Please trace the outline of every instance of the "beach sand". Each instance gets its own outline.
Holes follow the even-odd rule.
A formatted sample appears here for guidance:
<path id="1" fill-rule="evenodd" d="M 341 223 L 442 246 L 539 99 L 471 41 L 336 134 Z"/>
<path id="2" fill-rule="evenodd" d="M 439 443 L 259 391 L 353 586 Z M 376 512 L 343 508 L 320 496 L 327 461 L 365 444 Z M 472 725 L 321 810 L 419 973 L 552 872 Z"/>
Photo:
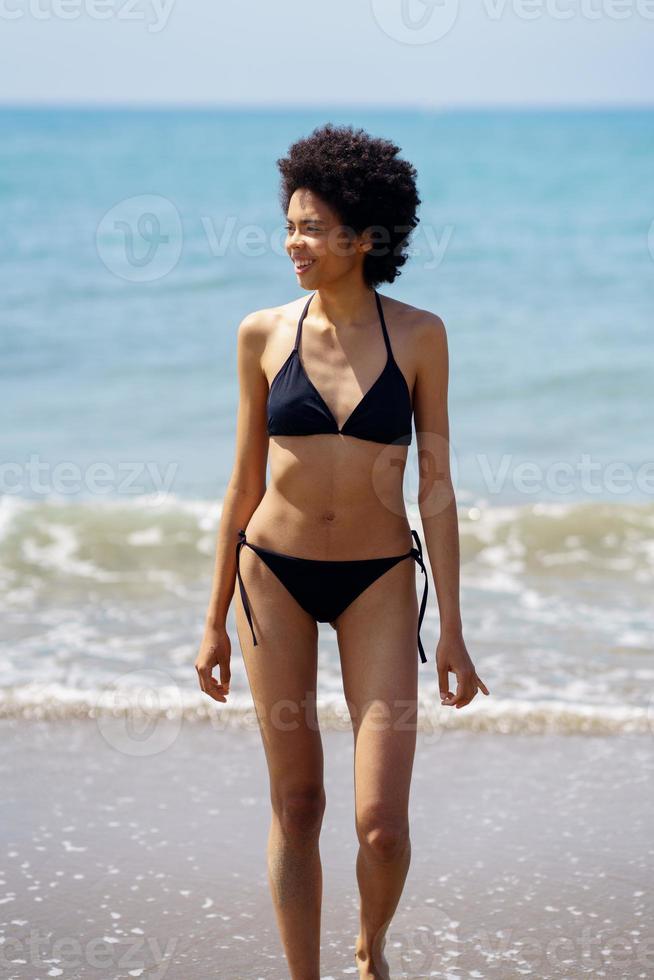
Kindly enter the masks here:
<path id="1" fill-rule="evenodd" d="M 168 978 L 174 980 L 289 978 L 266 883 L 266 844 L 269 821 L 268 779 L 258 731 L 216 730 L 206 723 L 170 720 L 140 731 L 120 719 L 61 721 L 4 720 L 0 722 L 3 848 L 0 895 L 0 975 L 9 978 Z M 449 730 L 436 739 L 419 733 L 411 798 L 412 864 L 386 947 L 392 977 L 551 978 L 592 977 L 654 977 L 654 844 L 652 837 L 654 742 L 648 736 L 502 735 Z M 357 977 L 352 949 L 358 926 L 352 779 L 353 739 L 347 731 L 323 731 L 327 807 L 320 844 L 323 864 L 322 978 Z"/>

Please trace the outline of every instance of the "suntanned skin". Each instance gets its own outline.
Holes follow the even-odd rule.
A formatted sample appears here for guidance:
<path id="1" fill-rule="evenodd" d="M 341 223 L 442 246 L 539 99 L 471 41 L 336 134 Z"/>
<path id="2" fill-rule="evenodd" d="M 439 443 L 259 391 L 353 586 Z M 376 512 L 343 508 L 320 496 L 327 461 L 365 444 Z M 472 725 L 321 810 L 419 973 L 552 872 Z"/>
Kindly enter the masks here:
<path id="1" fill-rule="evenodd" d="M 268 874 L 275 912 L 292 980 L 319 980 L 322 876 L 318 842 L 325 805 L 322 746 L 316 715 L 317 625 L 250 548 L 241 549 L 240 569 L 251 603 L 258 643 L 255 648 L 235 581 L 237 529 L 247 528 L 247 541 L 304 558 L 359 559 L 406 553 L 413 544 L 403 500 L 403 477 L 408 447 L 383 445 L 340 434 L 268 437 L 266 403 L 270 383 L 293 347 L 298 320 L 308 293 L 287 304 L 247 314 L 238 328 L 237 353 L 239 392 L 235 456 L 217 536 L 215 570 L 204 633 L 195 665 L 201 689 L 216 701 L 226 702 L 229 693 L 231 644 L 225 624 L 232 597 L 236 595 L 235 622 L 268 763 L 272 815 L 268 846 Z M 360 978 L 389 980 L 388 964 L 383 953 L 385 935 L 402 893 L 410 861 L 408 802 L 415 746 L 418 682 L 416 564 L 406 559 L 375 581 L 332 624 L 336 630 L 344 689 L 354 732 L 355 827 L 359 842 L 356 870 L 361 900 L 355 959 Z M 441 630 L 434 658 L 442 704 L 459 710 L 487 688 L 477 674 L 464 642 L 459 602 L 459 542 L 456 504 L 449 466 L 448 357 L 446 330 L 439 316 L 380 294 L 393 352 L 412 394 L 420 466 L 419 505 L 424 540 L 437 592 Z M 367 235 L 344 235 L 338 216 L 317 195 L 299 189 L 289 203 L 286 246 L 289 256 L 313 260 L 310 268 L 296 279 L 305 291 L 317 291 L 303 325 L 300 353 L 305 370 L 341 426 L 384 368 L 386 353 L 374 296 L 362 275 L 364 255 L 374 245 Z M 447 687 L 450 670 L 456 677 L 456 691 Z M 270 482 L 266 485 L 266 462 L 270 462 Z"/>

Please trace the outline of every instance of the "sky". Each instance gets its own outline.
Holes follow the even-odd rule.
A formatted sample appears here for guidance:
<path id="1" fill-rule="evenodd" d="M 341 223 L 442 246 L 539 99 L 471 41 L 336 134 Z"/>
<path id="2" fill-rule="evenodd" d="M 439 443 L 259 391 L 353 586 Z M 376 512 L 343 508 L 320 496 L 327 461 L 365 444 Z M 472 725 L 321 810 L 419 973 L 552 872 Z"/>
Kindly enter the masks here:
<path id="1" fill-rule="evenodd" d="M 654 105 L 654 0 L 326 0 L 301 3 L 279 0 L 0 0 L 0 101 L 7 104 L 250 105 L 269 106 L 364 105 L 446 107 L 509 106 Z"/>

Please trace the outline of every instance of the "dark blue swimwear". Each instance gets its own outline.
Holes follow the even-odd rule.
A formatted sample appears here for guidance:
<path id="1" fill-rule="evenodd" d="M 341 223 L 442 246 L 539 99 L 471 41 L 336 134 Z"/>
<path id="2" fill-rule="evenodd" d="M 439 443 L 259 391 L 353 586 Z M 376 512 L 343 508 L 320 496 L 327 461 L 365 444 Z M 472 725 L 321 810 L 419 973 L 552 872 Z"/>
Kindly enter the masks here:
<path id="1" fill-rule="evenodd" d="M 387 361 L 381 374 L 340 428 L 322 397 L 308 377 L 301 362 L 299 348 L 303 322 L 314 294 L 308 300 L 299 319 L 294 347 L 270 385 L 267 407 L 269 435 L 302 436 L 316 434 L 342 434 L 378 443 L 407 445 L 411 443 L 412 406 L 410 393 L 404 376 L 393 356 L 379 295 L 374 291 L 387 353 Z M 380 558 L 345 560 L 316 560 L 284 554 L 247 542 L 245 529 L 240 529 L 237 547 L 237 573 L 240 592 L 255 647 L 257 642 L 253 626 L 250 606 L 240 573 L 239 559 L 242 546 L 246 545 L 258 554 L 303 609 L 319 622 L 332 622 L 372 583 L 401 560 L 414 556 L 424 575 L 424 586 L 419 615 L 417 640 L 421 661 L 427 662 L 420 636 L 420 630 L 427 602 L 428 584 L 420 539 L 415 529 L 411 531 L 417 545 L 404 554 Z"/>

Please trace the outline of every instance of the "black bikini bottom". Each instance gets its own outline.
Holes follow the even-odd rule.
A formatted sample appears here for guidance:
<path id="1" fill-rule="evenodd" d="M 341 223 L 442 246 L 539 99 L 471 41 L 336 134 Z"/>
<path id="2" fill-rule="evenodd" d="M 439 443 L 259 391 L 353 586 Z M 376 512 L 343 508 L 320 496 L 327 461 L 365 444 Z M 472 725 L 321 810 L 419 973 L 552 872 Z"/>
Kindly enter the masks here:
<path id="1" fill-rule="evenodd" d="M 424 586 L 419 615 L 417 641 L 421 662 L 427 662 L 420 636 L 420 629 L 426 608 L 428 585 L 420 539 L 415 529 L 411 531 L 417 545 L 404 554 L 388 557 L 352 560 L 329 560 L 307 559 L 277 552 L 251 543 L 246 540 L 245 530 L 240 529 L 236 552 L 237 574 L 241 597 L 255 646 L 257 642 L 253 626 L 250 606 L 240 573 L 239 560 L 242 546 L 247 545 L 263 560 L 301 607 L 318 622 L 332 622 L 367 588 L 383 574 L 404 559 L 414 556 L 424 575 Z"/>

